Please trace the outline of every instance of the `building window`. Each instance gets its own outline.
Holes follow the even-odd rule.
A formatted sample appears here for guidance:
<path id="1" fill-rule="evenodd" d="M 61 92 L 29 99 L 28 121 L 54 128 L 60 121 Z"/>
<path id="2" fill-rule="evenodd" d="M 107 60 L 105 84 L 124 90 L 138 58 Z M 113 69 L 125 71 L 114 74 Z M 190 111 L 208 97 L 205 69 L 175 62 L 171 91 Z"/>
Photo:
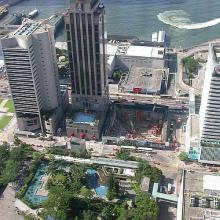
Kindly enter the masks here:
<path id="1" fill-rule="evenodd" d="M 70 33 L 71 32 L 67 31 L 67 40 L 70 41 L 71 40 Z"/>

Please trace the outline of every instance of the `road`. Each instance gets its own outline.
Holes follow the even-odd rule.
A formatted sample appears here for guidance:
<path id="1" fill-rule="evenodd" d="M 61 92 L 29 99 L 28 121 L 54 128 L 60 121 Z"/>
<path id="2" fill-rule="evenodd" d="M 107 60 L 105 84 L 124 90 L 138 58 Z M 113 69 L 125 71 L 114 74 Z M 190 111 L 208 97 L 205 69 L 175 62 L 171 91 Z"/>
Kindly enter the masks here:
<path id="1" fill-rule="evenodd" d="M 119 95 L 111 95 L 111 100 L 116 101 L 120 101 L 120 102 L 124 100 L 129 102 L 143 104 L 154 104 L 166 106 L 170 108 L 179 109 L 186 109 L 189 107 L 188 102 L 182 102 L 177 100 L 171 99 L 166 99 L 154 97 L 151 98 L 142 96 L 141 98 L 140 94 L 121 94 Z"/>
<path id="2" fill-rule="evenodd" d="M 167 106 L 171 108 L 177 108 L 181 109 L 184 108 L 188 108 L 188 97 L 180 97 L 179 100 L 177 100 L 173 98 L 169 98 L 161 97 L 158 95 L 139 94 L 130 93 L 126 93 L 118 92 L 119 91 L 115 88 L 111 88 L 113 86 L 110 86 L 110 94 L 109 92 L 110 98 L 111 100 L 116 101 L 120 101 L 125 100 L 131 102 L 147 104 L 155 104 Z"/>
<path id="3" fill-rule="evenodd" d="M 14 138 L 14 132 L 17 127 L 17 121 L 15 115 L 10 121 L 8 125 L 6 126 L 4 130 L 0 132 L 0 141 L 3 142 L 13 142 Z"/>

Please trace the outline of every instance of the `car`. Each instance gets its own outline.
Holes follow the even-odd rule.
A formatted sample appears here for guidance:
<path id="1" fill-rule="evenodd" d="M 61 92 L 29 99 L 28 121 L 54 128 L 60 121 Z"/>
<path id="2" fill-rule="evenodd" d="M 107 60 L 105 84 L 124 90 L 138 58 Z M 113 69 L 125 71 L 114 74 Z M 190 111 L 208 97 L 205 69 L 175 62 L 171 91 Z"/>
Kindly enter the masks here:
<path id="1" fill-rule="evenodd" d="M 131 100 L 135 100 L 135 98 L 131 98 Z"/>

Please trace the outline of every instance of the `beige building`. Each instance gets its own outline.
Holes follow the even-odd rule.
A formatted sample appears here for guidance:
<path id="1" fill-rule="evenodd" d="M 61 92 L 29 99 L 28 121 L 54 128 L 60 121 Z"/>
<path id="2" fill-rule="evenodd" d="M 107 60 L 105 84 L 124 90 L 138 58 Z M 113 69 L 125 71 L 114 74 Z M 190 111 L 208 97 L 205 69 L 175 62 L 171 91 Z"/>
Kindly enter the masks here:
<path id="1" fill-rule="evenodd" d="M 62 114 L 62 107 L 60 89 L 58 79 L 58 71 L 56 61 L 56 57 L 54 36 L 52 27 L 43 22 L 35 22 L 27 19 L 16 31 L 1 39 L 1 41 L 10 88 L 16 112 L 19 131 L 38 131 L 51 133 L 55 133 L 58 125 L 59 120 Z"/>

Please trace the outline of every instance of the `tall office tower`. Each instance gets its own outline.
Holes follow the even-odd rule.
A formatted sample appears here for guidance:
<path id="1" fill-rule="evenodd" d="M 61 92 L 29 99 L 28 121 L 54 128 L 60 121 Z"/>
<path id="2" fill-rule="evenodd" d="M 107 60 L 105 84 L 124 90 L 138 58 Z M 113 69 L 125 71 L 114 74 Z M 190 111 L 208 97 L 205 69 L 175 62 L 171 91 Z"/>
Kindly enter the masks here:
<path id="1" fill-rule="evenodd" d="M 220 45 L 214 44 L 210 44 L 209 47 L 208 59 L 206 69 L 204 83 L 201 103 L 200 112 L 200 125 L 201 147 L 202 149 L 200 159 L 202 161 L 211 161 L 220 160 L 220 150 L 219 152 L 220 146 L 220 107 L 219 109 L 220 103 Z"/>
<path id="2" fill-rule="evenodd" d="M 27 19 L 16 31 L 1 39 L 1 42 L 4 56 L 7 73 L 18 122 L 18 127 L 20 131 L 35 131 L 40 130 L 43 132 L 54 133 L 57 127 L 58 119 L 61 113 L 60 108 L 61 104 L 60 91 L 58 79 L 58 71 L 56 61 L 56 55 L 53 28 L 44 22 L 34 22 Z"/>
<path id="3" fill-rule="evenodd" d="M 220 45 L 216 45 L 210 44 L 209 49 L 208 59 L 205 76 L 202 97 L 200 111 L 200 124 L 201 136 L 202 140 L 210 142 L 216 142 L 214 141 L 220 142 L 220 107 L 219 109 L 220 103 L 220 49 Z"/>
<path id="4" fill-rule="evenodd" d="M 70 7 L 65 17 L 65 22 L 70 68 L 72 87 L 72 102 L 74 109 L 81 109 L 97 110 L 104 104 L 104 100 L 108 93 L 106 67 L 106 39 L 107 35 L 105 31 L 105 12 L 103 4 L 98 0 L 71 0 Z"/>

